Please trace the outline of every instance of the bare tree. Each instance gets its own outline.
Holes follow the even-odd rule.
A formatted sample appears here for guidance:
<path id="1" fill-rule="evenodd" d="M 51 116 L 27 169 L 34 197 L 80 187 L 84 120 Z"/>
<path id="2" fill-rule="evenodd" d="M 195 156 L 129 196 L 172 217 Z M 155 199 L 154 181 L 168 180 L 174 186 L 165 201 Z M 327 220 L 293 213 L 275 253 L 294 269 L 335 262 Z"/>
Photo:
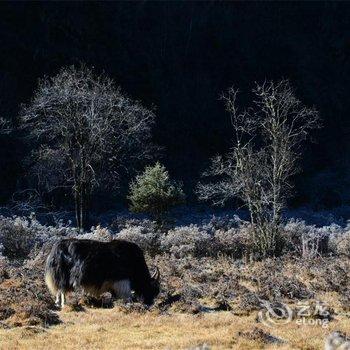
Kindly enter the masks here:
<path id="1" fill-rule="evenodd" d="M 103 184 L 109 186 L 115 185 L 120 167 L 127 159 L 130 166 L 132 160 L 142 159 L 150 155 L 150 147 L 151 129 L 155 117 L 153 112 L 145 107 L 138 101 L 134 101 L 122 94 L 120 89 L 105 74 L 97 75 L 90 69 L 85 66 L 77 68 L 73 66 L 68 68 L 63 68 L 54 78 L 45 78 L 39 81 L 39 85 L 31 102 L 23 108 L 22 115 L 23 126 L 29 130 L 30 136 L 38 140 L 38 147 L 33 153 L 34 169 L 39 185 L 49 190 L 59 187 L 67 187 L 72 189 L 74 197 L 77 226 L 82 229 L 86 223 L 88 213 L 89 201 L 93 189 Z"/>
<path id="2" fill-rule="evenodd" d="M 253 231 L 253 240 L 259 253 L 263 255 L 272 255 L 276 252 L 278 240 L 278 230 L 281 219 L 281 213 L 292 193 L 290 179 L 297 171 L 297 161 L 301 154 L 300 144 L 307 138 L 310 130 L 319 126 L 319 119 L 317 111 L 313 108 L 305 107 L 296 97 L 287 79 L 277 82 L 266 82 L 262 84 L 257 84 L 253 91 L 254 99 L 252 107 L 239 111 L 236 102 L 238 91 L 232 88 L 222 96 L 226 109 L 230 114 L 234 133 L 233 148 L 226 157 L 219 156 L 214 158 L 208 171 L 203 174 L 220 179 L 210 183 L 199 183 L 197 190 L 200 200 L 210 200 L 217 204 L 221 204 L 232 198 L 239 198 L 249 210 Z"/>

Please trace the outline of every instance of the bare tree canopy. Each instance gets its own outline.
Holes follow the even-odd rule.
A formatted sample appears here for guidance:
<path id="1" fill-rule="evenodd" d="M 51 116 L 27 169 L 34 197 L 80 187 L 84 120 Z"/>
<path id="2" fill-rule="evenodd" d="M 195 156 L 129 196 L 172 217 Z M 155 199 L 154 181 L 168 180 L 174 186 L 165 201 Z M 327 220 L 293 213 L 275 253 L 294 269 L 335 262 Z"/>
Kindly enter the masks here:
<path id="1" fill-rule="evenodd" d="M 253 89 L 254 101 L 250 108 L 243 110 L 239 110 L 236 103 L 238 90 L 231 88 L 221 97 L 231 118 L 234 133 L 232 150 L 225 157 L 219 156 L 214 158 L 208 171 L 203 174 L 218 180 L 210 183 L 199 183 L 197 190 L 200 200 L 209 200 L 217 204 L 222 204 L 226 201 L 233 198 L 239 198 L 249 210 L 252 224 L 263 230 L 267 224 L 271 224 L 276 228 L 279 224 L 282 211 L 292 193 L 290 179 L 297 171 L 297 161 L 300 156 L 300 145 L 307 137 L 310 130 L 319 126 L 318 112 L 313 108 L 305 107 L 297 98 L 288 80 L 284 80 L 277 82 L 266 82 L 259 84 Z"/>
<path id="2" fill-rule="evenodd" d="M 151 130 L 155 117 L 154 112 L 146 108 L 139 102 L 133 100 L 122 94 L 121 89 L 110 79 L 104 74 L 98 75 L 84 65 L 78 68 L 72 66 L 63 69 L 54 78 L 45 78 L 39 81 L 39 85 L 31 102 L 23 108 L 21 119 L 24 127 L 29 131 L 30 136 L 38 140 L 39 147 L 33 154 L 35 162 L 34 168 L 39 184 L 49 190 L 60 186 L 71 187 L 75 198 L 77 225 L 82 229 L 86 220 L 88 200 L 94 188 L 102 185 L 115 186 L 119 169 L 122 164 L 128 161 L 147 158 L 150 154 L 151 144 Z"/>

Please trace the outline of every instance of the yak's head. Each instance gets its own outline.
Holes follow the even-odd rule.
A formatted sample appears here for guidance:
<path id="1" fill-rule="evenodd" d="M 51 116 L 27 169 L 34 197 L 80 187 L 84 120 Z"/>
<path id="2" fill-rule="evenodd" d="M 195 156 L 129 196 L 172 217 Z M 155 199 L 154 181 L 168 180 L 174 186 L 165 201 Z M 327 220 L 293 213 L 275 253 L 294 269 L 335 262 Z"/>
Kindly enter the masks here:
<path id="1" fill-rule="evenodd" d="M 160 273 L 158 268 L 156 267 L 155 271 L 154 272 L 151 276 L 151 279 L 149 287 L 147 291 L 144 296 L 144 300 L 145 304 L 150 305 L 154 302 L 155 297 L 159 294 L 160 288 Z"/>

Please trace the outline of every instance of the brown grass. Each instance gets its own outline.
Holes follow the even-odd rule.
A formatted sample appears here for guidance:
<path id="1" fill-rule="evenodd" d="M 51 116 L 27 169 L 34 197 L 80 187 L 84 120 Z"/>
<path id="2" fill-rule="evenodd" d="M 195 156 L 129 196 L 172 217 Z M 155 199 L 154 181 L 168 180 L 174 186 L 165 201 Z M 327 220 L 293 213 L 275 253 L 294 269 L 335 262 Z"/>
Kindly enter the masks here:
<path id="1" fill-rule="evenodd" d="M 61 312 L 54 312 L 53 300 L 43 281 L 43 262 L 19 267 L 7 265 L 0 268 L 0 322 L 0 349 L 145 349 L 191 349 L 206 344 L 212 349 L 322 349 L 325 337 L 334 330 L 349 332 L 350 326 L 349 292 L 350 278 L 350 259 L 331 258 L 309 261 L 290 259 L 277 259 L 245 265 L 228 258 L 174 259 L 167 256 L 157 256 L 148 264 L 160 266 L 162 278 L 162 293 L 158 296 L 155 306 L 148 310 L 139 302 L 127 306 L 116 303 L 112 309 L 101 309 L 103 303 L 94 308 L 77 294 L 68 296 L 68 306 Z M 327 329 L 317 325 L 298 325 L 295 320 L 286 325 L 270 328 L 256 321 L 258 312 L 261 308 L 259 298 L 288 304 L 295 311 L 299 302 L 311 304 L 322 300 L 334 316 Z M 281 344 L 272 341 L 276 338 L 285 341 Z M 209 313 L 208 310 L 226 310 Z"/>
<path id="2" fill-rule="evenodd" d="M 122 312 L 117 308 L 112 309 L 88 309 L 84 312 L 61 311 L 60 316 L 64 323 L 46 329 L 35 327 L 20 327 L 7 330 L 0 328 L 0 349 L 100 349 L 188 349 L 205 343 L 213 349 L 281 349 L 322 349 L 325 337 L 332 331 L 337 330 L 346 331 L 350 330 L 350 318 L 343 316 L 339 316 L 329 324 L 327 329 L 317 326 L 302 326 L 292 323 L 274 328 L 270 328 L 256 322 L 254 314 L 247 316 L 236 316 L 229 312 L 202 313 L 198 315 L 178 314 L 162 315 L 155 311 L 142 313 L 136 312 L 126 313 Z M 256 333 L 256 328 L 286 341 L 283 345 L 269 344 L 262 338 L 246 336 L 247 332 Z"/>

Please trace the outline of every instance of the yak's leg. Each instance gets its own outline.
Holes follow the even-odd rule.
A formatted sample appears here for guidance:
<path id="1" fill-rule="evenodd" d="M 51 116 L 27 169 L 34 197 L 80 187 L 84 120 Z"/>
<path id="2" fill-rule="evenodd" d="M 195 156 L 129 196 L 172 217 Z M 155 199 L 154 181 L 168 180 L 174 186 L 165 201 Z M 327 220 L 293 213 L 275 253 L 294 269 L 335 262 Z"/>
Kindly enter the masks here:
<path id="1" fill-rule="evenodd" d="M 62 306 L 61 305 L 61 292 L 59 291 L 58 290 L 56 294 L 55 305 L 58 307 Z"/>
<path id="2" fill-rule="evenodd" d="M 115 291 L 116 296 L 122 299 L 123 299 L 124 302 L 131 302 L 132 298 L 130 297 L 132 296 L 131 292 L 130 281 L 127 279 L 123 280 L 117 281 L 113 284 L 114 293 Z"/>
<path id="3" fill-rule="evenodd" d="M 66 299 L 65 294 L 64 292 L 61 292 L 61 308 L 64 308 L 65 303 Z"/>

